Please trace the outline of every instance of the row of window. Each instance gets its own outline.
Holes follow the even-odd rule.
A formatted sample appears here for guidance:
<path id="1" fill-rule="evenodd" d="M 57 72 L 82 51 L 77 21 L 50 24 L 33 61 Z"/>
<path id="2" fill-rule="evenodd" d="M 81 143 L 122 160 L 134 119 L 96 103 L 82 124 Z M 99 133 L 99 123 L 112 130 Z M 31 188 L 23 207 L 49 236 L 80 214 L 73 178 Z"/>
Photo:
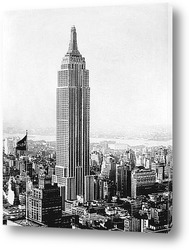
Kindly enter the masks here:
<path id="1" fill-rule="evenodd" d="M 76 69 L 74 68 L 81 69 L 85 69 L 85 65 L 83 64 L 79 64 L 80 62 L 77 64 L 78 63 L 74 64 L 69 64 L 65 63 L 67 64 L 62 64 L 61 67 L 61 69 Z"/>

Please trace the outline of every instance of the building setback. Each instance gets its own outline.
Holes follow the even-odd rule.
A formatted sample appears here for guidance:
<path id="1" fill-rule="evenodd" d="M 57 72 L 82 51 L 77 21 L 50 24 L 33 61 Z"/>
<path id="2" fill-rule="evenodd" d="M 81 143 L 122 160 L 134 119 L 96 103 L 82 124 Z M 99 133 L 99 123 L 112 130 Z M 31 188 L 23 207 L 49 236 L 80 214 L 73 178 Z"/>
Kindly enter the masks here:
<path id="1" fill-rule="evenodd" d="M 56 149 L 56 158 L 55 175 L 53 178 L 54 182 L 57 182 L 59 186 L 66 186 L 67 184 L 66 178 L 74 178 L 76 183 L 70 186 L 76 190 L 70 190 L 70 196 L 79 195 L 84 196 L 85 189 L 84 185 L 85 176 L 89 175 L 89 147 L 90 105 L 89 71 L 86 68 L 85 58 L 80 53 L 77 46 L 77 34 L 74 25 L 71 29 L 71 37 L 68 51 L 62 60 L 61 68 L 58 72 L 57 102 L 56 107 L 57 112 L 56 117 L 56 140 L 57 144 Z"/>

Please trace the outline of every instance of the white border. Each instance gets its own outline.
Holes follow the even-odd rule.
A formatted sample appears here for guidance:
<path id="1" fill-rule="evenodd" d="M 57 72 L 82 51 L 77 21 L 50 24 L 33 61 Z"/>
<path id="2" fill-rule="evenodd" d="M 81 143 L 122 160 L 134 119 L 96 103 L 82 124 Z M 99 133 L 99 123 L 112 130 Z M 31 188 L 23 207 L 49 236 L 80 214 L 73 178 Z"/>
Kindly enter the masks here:
<path id="1" fill-rule="evenodd" d="M 189 127 L 187 108 L 189 104 L 189 88 L 188 90 L 189 82 L 188 76 L 189 66 L 188 58 L 189 52 L 189 5 L 187 0 L 170 0 L 169 2 L 173 7 L 173 30 L 174 44 L 173 48 L 174 54 L 173 74 L 174 86 L 174 147 L 174 172 L 175 176 L 174 181 L 174 230 L 169 234 L 162 235 L 160 234 L 144 234 L 130 233 L 126 234 L 106 232 L 83 231 L 48 229 L 29 228 L 11 227 L 0 226 L 1 238 L 1 244 L 2 248 L 11 249 L 23 248 L 28 250 L 37 248 L 54 249 L 72 249 L 76 248 L 83 249 L 122 249 L 145 249 L 149 248 L 158 249 L 187 249 L 189 227 L 188 212 L 189 205 L 188 188 L 189 179 L 188 152 L 187 143 Z M 27 9 L 38 9 L 47 8 L 93 6 L 119 5 L 123 4 L 144 3 L 162 3 L 162 1 L 123 1 L 119 0 L 115 1 L 95 0 L 88 1 L 80 0 L 81 1 L 74 0 L 64 1 L 58 0 L 48 1 L 34 0 L 30 1 L 18 0 L 8 0 L 0 2 L 0 11 Z M 1 52 L 0 57 L 2 54 L 2 38 L 1 41 Z M 2 21 L 2 11 L 1 13 L 1 23 Z"/>

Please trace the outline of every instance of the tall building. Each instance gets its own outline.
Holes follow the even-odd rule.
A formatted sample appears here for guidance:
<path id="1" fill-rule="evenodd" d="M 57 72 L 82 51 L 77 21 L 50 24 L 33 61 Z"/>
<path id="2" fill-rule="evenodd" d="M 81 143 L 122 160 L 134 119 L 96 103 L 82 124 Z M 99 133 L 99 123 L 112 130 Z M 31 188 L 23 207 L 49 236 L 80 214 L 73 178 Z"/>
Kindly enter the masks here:
<path id="1" fill-rule="evenodd" d="M 156 168 L 157 180 L 162 181 L 164 180 L 165 176 L 165 163 L 156 163 Z"/>
<path id="2" fill-rule="evenodd" d="M 56 140 L 57 144 L 56 153 L 56 157 L 55 178 L 59 186 L 66 186 L 67 184 L 66 178 L 75 178 L 75 186 L 75 194 L 84 196 L 84 182 L 85 176 L 89 175 L 89 145 L 90 101 L 89 72 L 86 68 L 85 58 L 81 55 L 78 49 L 76 28 L 73 26 L 71 29 L 71 37 L 68 51 L 62 60 L 61 68 L 58 72 L 57 102 L 56 131 Z"/>
<path id="3" fill-rule="evenodd" d="M 122 198 L 125 197 L 130 196 L 131 182 L 131 178 L 130 173 L 129 166 L 125 165 L 122 165 L 116 164 L 116 181 L 117 191 L 117 195 Z"/>
<path id="4" fill-rule="evenodd" d="M 93 201 L 94 199 L 94 176 L 92 175 L 87 175 L 89 176 L 85 176 L 85 201 Z"/>
<path id="5" fill-rule="evenodd" d="M 139 195 L 147 193 L 149 194 L 153 188 L 154 183 L 155 185 L 156 179 L 156 174 L 155 170 L 143 169 L 136 169 L 132 171 L 131 176 L 131 196 L 132 198 L 136 198 Z"/>
<path id="6" fill-rule="evenodd" d="M 42 178 L 40 182 L 40 186 L 37 188 L 33 188 L 30 195 L 29 196 L 28 201 L 29 199 L 28 207 L 29 213 L 29 220 L 39 223 L 42 223 L 50 227 L 60 227 L 61 225 L 62 211 L 62 199 L 60 195 L 60 188 L 56 185 L 58 184 L 51 185 L 50 180 L 49 178 Z"/>

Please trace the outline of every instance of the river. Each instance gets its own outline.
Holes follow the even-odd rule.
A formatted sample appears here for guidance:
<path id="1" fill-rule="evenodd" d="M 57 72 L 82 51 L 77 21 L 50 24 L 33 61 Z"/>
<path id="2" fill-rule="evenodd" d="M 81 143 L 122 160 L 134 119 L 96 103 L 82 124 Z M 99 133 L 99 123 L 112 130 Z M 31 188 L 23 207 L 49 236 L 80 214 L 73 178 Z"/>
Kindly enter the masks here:
<path id="1" fill-rule="evenodd" d="M 172 139 L 170 140 L 150 140 L 139 138 L 141 139 L 135 139 L 117 138 L 95 138 L 91 137 L 90 139 L 90 143 L 99 143 L 103 141 L 108 141 L 115 142 L 117 146 L 118 145 L 123 145 L 136 146 L 140 145 L 151 146 L 167 146 L 172 145 Z M 54 135 L 28 135 L 28 139 L 30 140 L 37 141 L 41 140 L 50 141 L 48 142 L 56 141 L 56 136 Z M 5 134 L 4 133 L 3 138 L 10 137 L 15 137 L 19 136 L 21 140 L 25 135 L 17 134 Z"/>

